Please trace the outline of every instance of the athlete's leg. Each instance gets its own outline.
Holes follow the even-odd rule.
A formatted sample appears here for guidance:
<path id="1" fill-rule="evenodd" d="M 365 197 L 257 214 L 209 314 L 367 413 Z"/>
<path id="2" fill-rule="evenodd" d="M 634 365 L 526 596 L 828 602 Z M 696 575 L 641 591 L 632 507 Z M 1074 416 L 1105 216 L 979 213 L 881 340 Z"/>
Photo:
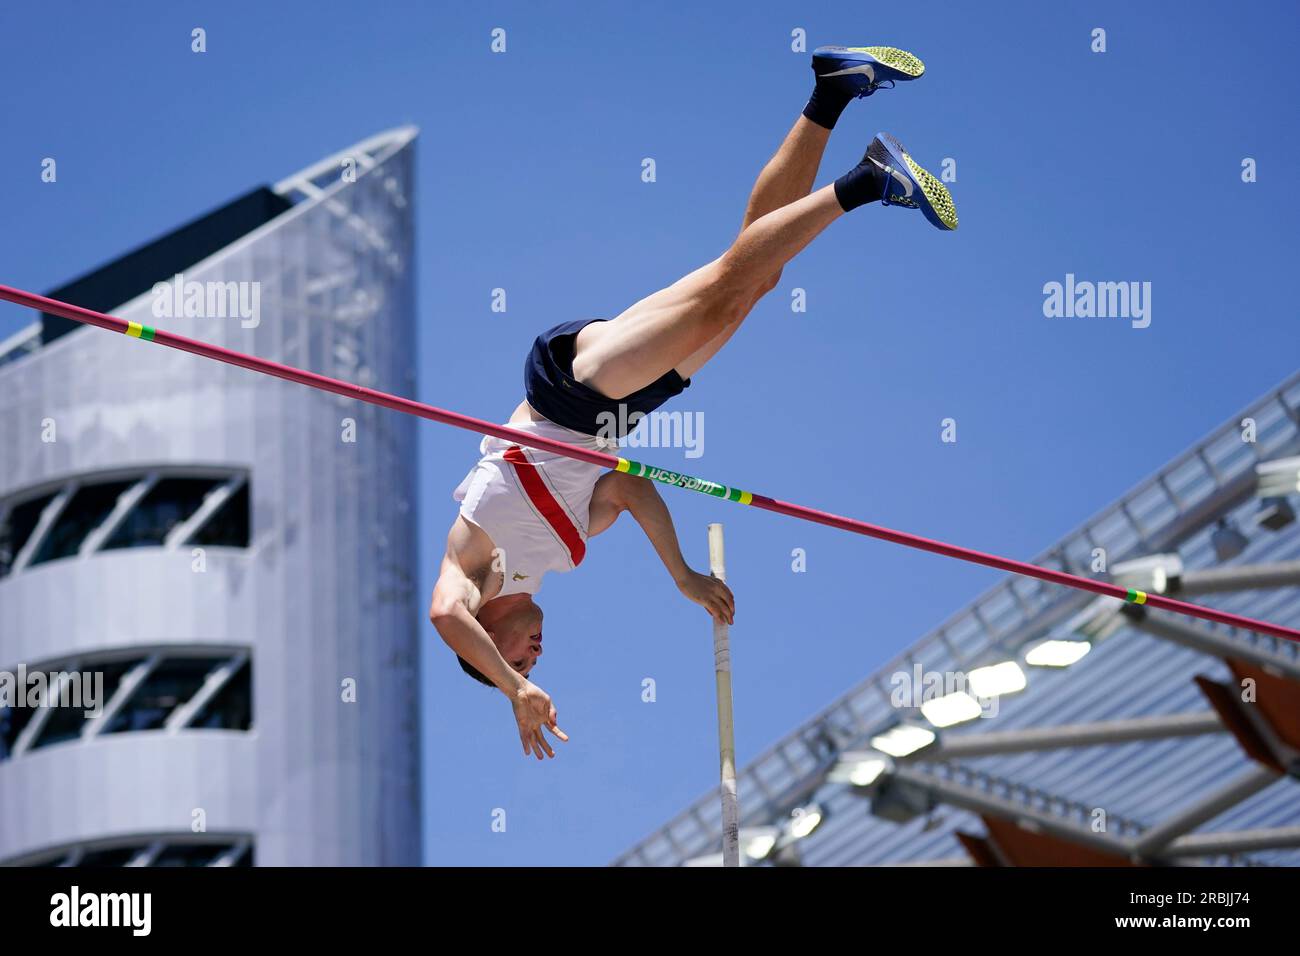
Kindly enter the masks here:
<path id="1" fill-rule="evenodd" d="M 750 197 L 741 234 L 725 255 L 639 302 L 610 322 L 589 324 L 576 338 L 573 374 L 580 381 L 615 399 L 631 394 L 674 369 L 684 378 L 693 375 L 725 344 L 761 296 L 776 285 L 784 265 L 844 211 L 881 198 L 890 171 L 884 166 L 867 158 L 834 185 L 808 196 L 830 131 L 844 106 L 855 96 L 869 95 L 884 81 L 918 77 L 924 67 L 911 55 L 887 48 L 819 48 L 812 61 L 818 83 L 806 110 L 760 176 Z"/>
<path id="2" fill-rule="evenodd" d="M 809 194 L 817 174 L 831 131 L 800 115 L 778 149 L 761 171 L 748 199 L 741 231 L 763 216 Z"/>
<path id="3" fill-rule="evenodd" d="M 889 47 L 852 48 L 829 46 L 815 50 L 811 64 L 817 82 L 807 105 L 778 150 L 759 175 L 748 201 L 742 230 L 762 216 L 807 195 L 811 190 L 830 134 L 846 106 L 855 98 L 870 96 L 885 83 L 913 80 L 924 73 L 924 64 L 908 52 Z"/>
<path id="4" fill-rule="evenodd" d="M 742 225 L 742 231 L 762 216 L 810 194 L 831 130 L 800 115 L 778 150 L 761 171 L 748 200 Z M 756 295 L 742 314 L 716 334 L 705 344 L 675 366 L 682 378 L 689 378 L 701 369 L 729 340 L 760 298 L 777 286 L 781 273 L 778 269 L 756 291 Z"/>
<path id="5" fill-rule="evenodd" d="M 904 51 L 883 47 L 850 49 L 838 47 L 823 47 L 815 52 L 812 66 L 817 79 L 811 99 L 778 151 L 761 172 L 747 204 L 742 230 L 764 215 L 807 195 L 811 191 L 828 139 L 842 112 L 853 98 L 871 95 L 883 81 L 914 79 L 923 73 L 924 67 L 920 60 Z M 730 339 L 759 298 L 776 287 L 782 274 L 778 269 L 757 291 L 757 295 L 742 315 L 675 367 L 682 378 L 689 378 L 705 365 Z"/>
<path id="6" fill-rule="evenodd" d="M 714 307 L 724 256 L 633 305 L 613 321 L 585 328 L 576 343 L 574 369 L 579 380 L 616 399 L 652 382 L 673 367 L 684 378 L 690 378 L 727 342 L 760 297 L 776 285 L 780 275 L 779 267 L 761 282 L 743 284 L 728 301 Z M 809 194 L 831 130 L 800 116 L 775 154 L 763 168 L 747 201 L 741 235 L 761 217 Z M 669 333 L 665 358 L 654 357 L 651 368 L 642 371 L 645 344 L 663 340 L 665 328 Z M 650 325 L 634 336 L 622 334 L 644 323 Z M 625 350 L 632 362 L 616 362 L 615 355 Z M 701 321 L 682 323 L 681 319 L 686 314 L 695 314 Z M 615 335 L 606 335 L 616 325 Z"/>
<path id="7" fill-rule="evenodd" d="M 587 325 L 577 337 L 573 365 L 574 378 L 611 398 L 620 399 L 646 386 L 680 364 L 729 327 L 739 323 L 765 290 L 772 276 L 845 211 L 831 185 L 812 194 L 765 215 L 748 226 L 723 256 L 636 304 L 610 322 Z"/>

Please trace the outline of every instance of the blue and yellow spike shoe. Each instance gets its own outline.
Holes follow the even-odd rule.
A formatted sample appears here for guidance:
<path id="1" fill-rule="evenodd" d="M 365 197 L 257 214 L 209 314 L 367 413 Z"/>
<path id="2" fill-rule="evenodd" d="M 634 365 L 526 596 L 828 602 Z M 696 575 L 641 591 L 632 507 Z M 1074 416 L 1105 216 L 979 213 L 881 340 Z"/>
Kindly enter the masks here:
<path id="1" fill-rule="evenodd" d="M 919 208 L 933 225 L 945 231 L 955 230 L 959 224 L 954 204 L 948 189 L 935 177 L 915 162 L 898 140 L 889 134 L 880 132 L 868 149 L 865 159 L 872 162 L 885 173 L 884 195 L 881 200 L 882 205 L 897 205 L 909 208 Z"/>
<path id="2" fill-rule="evenodd" d="M 812 66 L 819 82 L 832 82 L 850 96 L 859 97 L 869 96 L 879 88 L 891 89 L 897 81 L 910 81 L 924 74 L 924 65 L 920 59 L 906 51 L 884 46 L 864 47 L 822 46 L 814 50 Z"/>

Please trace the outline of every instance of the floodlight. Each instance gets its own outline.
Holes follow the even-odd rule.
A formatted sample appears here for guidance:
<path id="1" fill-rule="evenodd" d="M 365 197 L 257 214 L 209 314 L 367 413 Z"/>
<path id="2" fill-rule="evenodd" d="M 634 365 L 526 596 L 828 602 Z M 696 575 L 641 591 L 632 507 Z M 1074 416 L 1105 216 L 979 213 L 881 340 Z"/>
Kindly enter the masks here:
<path id="1" fill-rule="evenodd" d="M 938 728 L 951 726 L 977 718 L 983 713 L 980 704 L 970 693 L 956 692 L 941 697 L 925 701 L 921 706 L 921 711 L 930 724 Z"/>
<path id="2" fill-rule="evenodd" d="M 1029 649 L 1025 656 L 1026 664 L 1037 667 L 1066 667 L 1083 658 L 1091 650 L 1092 644 L 1087 641 L 1079 641 L 1050 639 L 1042 642 Z"/>
<path id="3" fill-rule="evenodd" d="M 757 862 L 764 861 L 776 846 L 780 830 L 776 827 L 765 827 L 745 828 L 740 831 L 739 838 L 743 857 L 747 857 Z"/>
<path id="4" fill-rule="evenodd" d="M 1255 468 L 1257 479 L 1256 495 L 1261 498 L 1284 497 L 1288 495 L 1300 493 L 1300 457 L 1291 457 L 1259 463 Z"/>
<path id="5" fill-rule="evenodd" d="M 1172 585 L 1175 589 L 1184 569 L 1181 557 L 1174 553 L 1152 555 L 1115 564 L 1111 569 L 1111 581 L 1122 587 L 1138 589 L 1146 592 L 1162 594 L 1168 592 Z"/>
<path id="6" fill-rule="evenodd" d="M 1025 673 L 1015 661 L 1007 661 L 998 664 L 981 667 L 967 673 L 967 681 L 970 692 L 977 698 L 993 698 L 1023 690 L 1028 685 Z"/>
<path id="7" fill-rule="evenodd" d="M 834 783 L 842 783 L 861 788 L 870 787 L 883 774 L 888 772 L 892 766 L 890 759 L 880 752 L 873 750 L 848 752 L 842 754 L 836 764 L 827 775 L 827 781 Z"/>
<path id="8" fill-rule="evenodd" d="M 822 823 L 827 815 L 823 807 L 815 803 L 796 809 L 793 813 L 792 818 L 787 826 L 787 830 L 791 838 L 797 840 L 806 838 L 814 832 Z"/>
<path id="9" fill-rule="evenodd" d="M 928 728 L 900 722 L 870 739 L 871 746 L 895 758 L 905 757 L 932 744 L 937 738 L 936 734 Z"/>

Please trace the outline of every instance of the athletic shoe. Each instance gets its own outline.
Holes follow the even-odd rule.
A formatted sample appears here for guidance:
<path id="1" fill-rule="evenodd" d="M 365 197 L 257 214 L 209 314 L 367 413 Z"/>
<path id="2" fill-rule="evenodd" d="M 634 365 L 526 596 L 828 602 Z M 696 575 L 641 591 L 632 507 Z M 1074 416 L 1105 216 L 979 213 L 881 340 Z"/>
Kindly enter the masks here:
<path id="1" fill-rule="evenodd" d="M 891 89 L 897 81 L 909 81 L 920 77 L 924 71 L 924 65 L 920 59 L 908 52 L 890 47 L 861 47 L 823 46 L 814 50 L 812 66 L 819 82 L 831 82 L 852 97 L 867 97 L 880 88 Z"/>
<path id="2" fill-rule="evenodd" d="M 887 174 L 882 204 L 919 208 L 933 225 L 945 231 L 955 230 L 959 222 L 949 190 L 935 177 L 915 162 L 898 140 L 884 132 L 878 134 L 867 151 L 866 158 Z"/>

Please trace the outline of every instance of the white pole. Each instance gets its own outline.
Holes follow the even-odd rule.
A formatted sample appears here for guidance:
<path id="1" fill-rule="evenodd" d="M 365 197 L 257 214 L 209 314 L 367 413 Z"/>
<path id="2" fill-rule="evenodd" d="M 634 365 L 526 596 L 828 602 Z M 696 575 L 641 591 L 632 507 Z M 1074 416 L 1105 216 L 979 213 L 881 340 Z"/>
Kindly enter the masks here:
<path id="1" fill-rule="evenodd" d="M 728 625 L 714 618 L 713 628 L 721 783 L 720 789 L 723 831 L 722 849 L 723 865 L 729 867 L 739 866 L 739 811 L 736 778 L 730 654 Z M 708 526 L 710 570 L 713 577 L 726 582 L 722 524 L 714 523 Z"/>

